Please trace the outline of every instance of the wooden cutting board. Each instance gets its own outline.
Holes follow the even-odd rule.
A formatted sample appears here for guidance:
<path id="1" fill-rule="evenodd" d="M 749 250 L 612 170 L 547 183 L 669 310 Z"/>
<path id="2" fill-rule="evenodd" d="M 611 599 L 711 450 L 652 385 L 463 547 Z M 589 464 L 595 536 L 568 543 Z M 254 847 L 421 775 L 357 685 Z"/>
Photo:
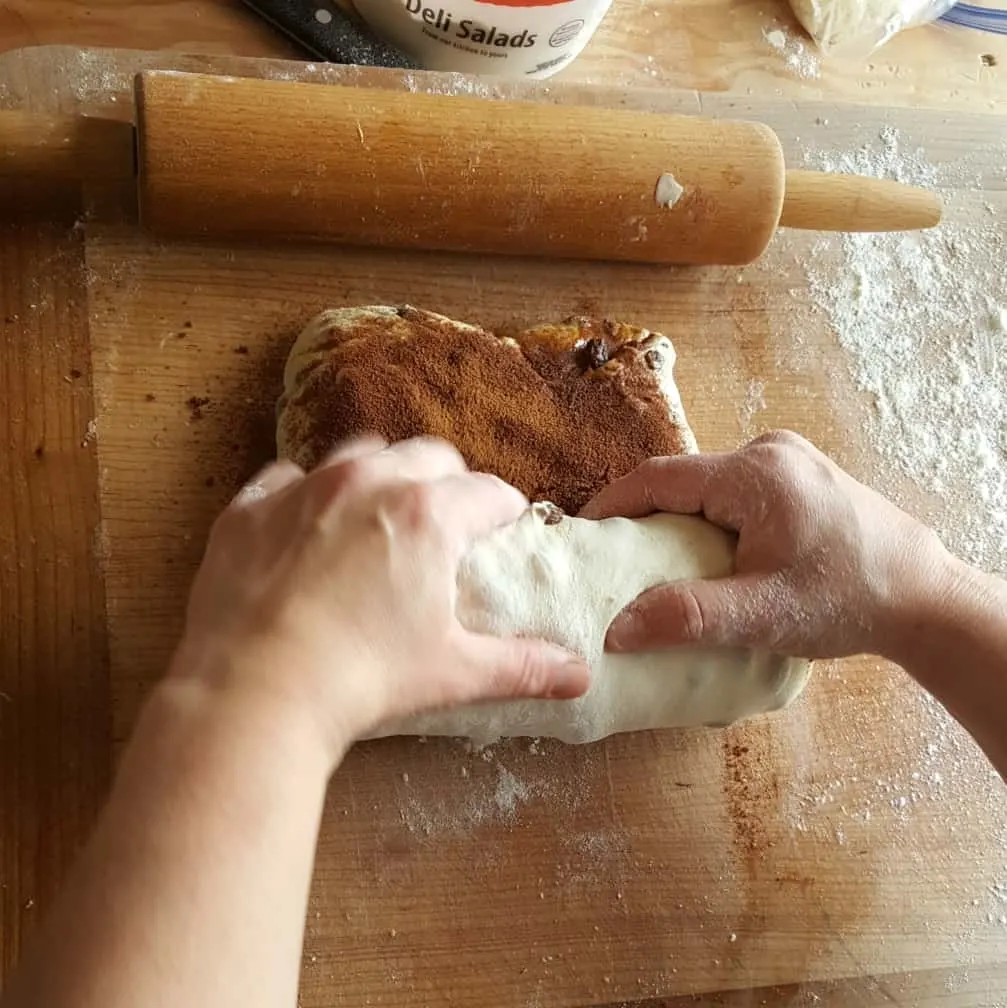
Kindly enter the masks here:
<path id="1" fill-rule="evenodd" d="M 864 659 L 822 664 L 804 698 L 782 714 L 731 729 L 644 733 L 579 748 L 522 739 L 474 753 L 457 741 L 394 739 L 357 746 L 332 782 L 321 836 L 304 953 L 302 1004 L 556 1006 L 694 1003 L 687 996 L 721 991 L 719 1003 L 988 1004 L 1007 984 L 1007 805 L 1001 784 L 963 733 L 897 669 Z M 803 263 L 816 236 L 786 235 L 754 268 L 706 270 L 388 252 L 320 246 L 159 242 L 137 231 L 129 188 L 96 177 L 62 202 L 23 195 L 21 220 L 4 231 L 0 253 L 7 436 L 0 439 L 0 626 L 4 664 L 0 682 L 1 940 L 6 964 L 51 893 L 101 798 L 112 744 L 125 740 L 143 694 L 161 673 L 180 630 L 186 592 L 212 516 L 269 451 L 282 362 L 298 330 L 315 311 L 333 305 L 408 302 L 497 329 L 590 312 L 668 332 L 679 350 L 678 381 L 701 446 L 728 449 L 762 429 L 783 425 L 804 432 L 858 473 L 881 465 L 864 432 L 864 409 L 825 316 L 814 311 Z M 968 183 L 949 195 L 962 218 L 1007 220 L 997 119 L 657 91 L 491 84 L 457 77 L 226 58 L 49 48 L 0 56 L 0 105 L 129 119 L 132 74 L 155 67 L 503 98 L 508 96 L 759 119 L 776 128 L 794 165 L 809 143 L 827 151 L 849 150 L 897 124 L 904 144 L 939 166 L 969 159 Z M 753 420 L 753 390 L 764 400 Z"/>

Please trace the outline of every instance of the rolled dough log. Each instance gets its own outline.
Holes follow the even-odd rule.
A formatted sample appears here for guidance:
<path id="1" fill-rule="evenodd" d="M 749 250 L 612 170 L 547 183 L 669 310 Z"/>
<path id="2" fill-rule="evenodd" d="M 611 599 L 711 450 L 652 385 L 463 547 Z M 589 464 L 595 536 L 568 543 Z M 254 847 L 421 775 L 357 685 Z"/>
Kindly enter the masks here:
<path id="1" fill-rule="evenodd" d="M 457 611 L 462 624 L 477 632 L 541 637 L 585 656 L 592 669 L 592 686 L 585 696 L 573 701 L 522 701 L 488 704 L 429 714 L 386 725 L 377 735 L 404 734 L 466 736 L 485 744 L 504 736 L 546 736 L 572 743 L 590 742 L 614 733 L 675 726 L 726 725 L 743 718 L 783 707 L 798 695 L 807 681 L 810 663 L 758 651 L 683 647 L 636 655 L 609 654 L 604 651 L 604 637 L 613 617 L 642 591 L 667 580 L 728 576 L 733 570 L 734 538 L 705 520 L 686 516 L 658 515 L 636 520 L 614 518 L 596 522 L 564 516 L 547 504 L 536 504 L 516 523 L 475 544 L 459 571 Z"/>

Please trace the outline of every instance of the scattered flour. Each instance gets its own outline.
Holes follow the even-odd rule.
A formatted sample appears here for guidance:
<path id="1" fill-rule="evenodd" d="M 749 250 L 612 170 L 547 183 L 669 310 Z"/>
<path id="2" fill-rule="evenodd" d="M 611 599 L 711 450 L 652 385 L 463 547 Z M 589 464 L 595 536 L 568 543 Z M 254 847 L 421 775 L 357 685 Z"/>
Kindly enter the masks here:
<path id="1" fill-rule="evenodd" d="M 753 378 L 749 380 L 744 401 L 738 408 L 738 415 L 740 430 L 747 436 L 751 429 L 754 417 L 757 413 L 766 409 L 766 404 L 764 396 L 765 388 L 764 382 Z"/>
<path id="2" fill-rule="evenodd" d="M 410 71 L 402 71 L 402 86 L 409 92 L 450 96 L 469 95 L 481 97 L 498 97 L 498 91 L 492 79 L 481 78 L 457 72 L 442 72 L 438 73 L 422 72 L 416 74 Z"/>
<path id="3" fill-rule="evenodd" d="M 920 515 L 933 524 L 948 545 L 968 561 L 995 572 L 1007 572 L 1007 273 L 1002 267 L 1007 246 L 1003 227 L 988 210 L 963 225 L 960 211 L 976 194 L 950 193 L 944 225 L 929 231 L 891 234 L 866 233 L 822 236 L 813 246 L 806 267 L 812 301 L 824 311 L 848 359 L 855 384 L 873 400 L 868 432 L 884 463 L 872 482 L 897 500 L 907 479 L 924 491 L 933 503 Z M 885 177 L 929 187 L 963 181 L 944 177 L 916 151 L 905 150 L 895 129 L 884 128 L 876 141 L 841 156 L 807 153 L 807 167 Z"/>
<path id="4" fill-rule="evenodd" d="M 820 77 L 821 70 L 819 57 L 804 40 L 779 28 L 763 30 L 763 36 L 767 43 L 783 57 L 786 66 L 791 72 L 804 79 L 815 79 Z"/>
<path id="5" fill-rule="evenodd" d="M 498 777 L 493 796 L 493 804 L 502 816 L 507 818 L 512 817 L 519 804 L 527 800 L 531 793 L 529 786 L 520 780 L 510 771 L 498 764 Z"/>
<path id="6" fill-rule="evenodd" d="M 547 754 L 537 741 L 529 747 L 521 740 L 498 747 L 490 746 L 477 749 L 464 740 L 459 748 L 468 754 L 469 763 L 458 768 L 458 775 L 465 781 L 461 788 L 432 792 L 425 781 L 410 773 L 399 800 L 399 816 L 411 833 L 429 836 L 470 832 L 485 825 L 513 823 L 519 819 L 521 810 L 533 802 L 547 802 L 553 807 L 574 808 L 584 800 L 588 792 L 588 771 L 584 769 L 571 776 L 557 777 L 547 760 L 540 761 L 536 758 Z M 516 771 L 503 763 L 530 755 L 534 760 Z"/>
<path id="7" fill-rule="evenodd" d="M 625 855 L 630 845 L 630 837 L 624 830 L 613 828 L 609 828 L 594 832 L 576 833 L 567 838 L 567 844 L 580 852 L 599 860 Z"/>
<path id="8" fill-rule="evenodd" d="M 68 50 L 62 70 L 65 78 L 61 86 L 80 103 L 104 103 L 108 101 L 116 102 L 119 97 L 131 94 L 133 74 L 119 68 L 110 53 L 83 49 L 74 51 Z"/>
<path id="9" fill-rule="evenodd" d="M 1003 927 L 998 918 L 1007 915 L 1007 885 L 999 885 L 1007 868 L 1007 828 L 999 815 L 1003 783 L 965 732 L 933 697 L 908 686 L 901 673 L 878 665 L 879 689 L 866 694 L 841 688 L 830 691 L 828 722 L 812 719 L 804 728 L 830 756 L 828 762 L 812 761 L 789 780 L 783 794 L 783 812 L 802 844 L 830 842 L 840 846 L 861 875 L 874 878 L 878 899 L 899 902 L 909 862 L 926 878 L 926 894 L 913 907 L 919 927 L 946 929 L 946 939 L 960 964 L 974 964 L 982 940 Z M 863 724 L 880 723 L 900 717 L 899 759 L 892 761 L 890 748 L 865 744 Z"/>
<path id="10" fill-rule="evenodd" d="M 409 795 L 400 802 L 400 817 L 411 833 L 430 835 L 465 832 L 486 824 L 512 821 L 520 807 L 536 794 L 536 789 L 501 764 L 496 764 L 495 778 L 487 780 L 468 779 L 464 797 L 460 800 L 446 797 L 433 803 L 416 795 Z"/>

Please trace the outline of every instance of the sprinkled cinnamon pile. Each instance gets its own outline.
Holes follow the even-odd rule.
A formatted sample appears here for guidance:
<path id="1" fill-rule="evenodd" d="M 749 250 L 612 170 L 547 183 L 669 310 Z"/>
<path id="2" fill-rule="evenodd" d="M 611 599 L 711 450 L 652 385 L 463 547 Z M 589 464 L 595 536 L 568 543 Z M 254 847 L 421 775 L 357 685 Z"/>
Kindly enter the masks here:
<path id="1" fill-rule="evenodd" d="M 408 306 L 385 316 L 363 313 L 349 325 L 331 328 L 314 346 L 310 363 L 297 376 L 296 390 L 281 403 L 288 454 L 307 468 L 318 462 L 333 445 L 350 436 L 372 431 L 393 441 L 426 433 L 454 442 L 472 469 L 492 472 L 518 487 L 532 500 L 549 500 L 573 514 L 600 488 L 651 456 L 683 453 L 688 442 L 672 419 L 656 376 L 666 366 L 671 367 L 645 330 L 606 321 L 575 317 L 562 325 L 542 326 L 509 340 Z"/>

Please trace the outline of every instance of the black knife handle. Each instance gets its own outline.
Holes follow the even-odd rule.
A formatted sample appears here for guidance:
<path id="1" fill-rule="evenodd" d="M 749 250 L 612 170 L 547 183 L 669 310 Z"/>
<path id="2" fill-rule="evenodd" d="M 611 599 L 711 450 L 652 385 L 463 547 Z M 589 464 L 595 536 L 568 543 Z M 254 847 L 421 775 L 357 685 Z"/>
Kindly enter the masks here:
<path id="1" fill-rule="evenodd" d="M 412 59 L 355 22 L 336 4 L 328 0 L 243 0 L 247 5 L 286 34 L 316 57 L 333 63 L 417 69 L 421 69 Z"/>

